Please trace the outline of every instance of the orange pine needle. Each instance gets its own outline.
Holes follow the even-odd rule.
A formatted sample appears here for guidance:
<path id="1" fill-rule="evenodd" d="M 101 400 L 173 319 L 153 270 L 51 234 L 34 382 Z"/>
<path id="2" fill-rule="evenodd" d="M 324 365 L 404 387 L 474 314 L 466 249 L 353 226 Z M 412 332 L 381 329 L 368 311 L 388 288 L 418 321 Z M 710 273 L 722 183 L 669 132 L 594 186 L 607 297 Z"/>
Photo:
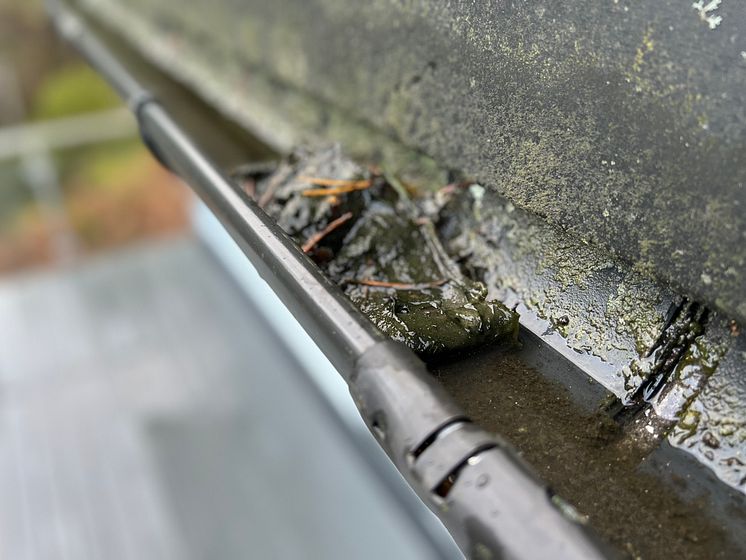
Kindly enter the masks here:
<path id="1" fill-rule="evenodd" d="M 353 215 L 352 212 L 347 212 L 331 222 L 322 230 L 311 236 L 301 247 L 304 253 L 308 253 L 312 249 L 325 237 L 330 233 L 346 222 L 351 219 Z"/>
<path id="2" fill-rule="evenodd" d="M 328 188 L 317 188 L 304 190 L 301 194 L 308 197 L 315 197 L 334 196 L 368 188 L 372 185 L 372 180 L 368 179 L 358 180 L 352 180 L 336 179 L 299 176 L 298 179 L 309 183 L 323 187 L 330 187 Z"/>
<path id="3" fill-rule="evenodd" d="M 362 187 L 357 187 L 353 186 L 345 187 L 333 188 L 311 189 L 304 190 L 301 194 L 307 197 L 319 197 L 334 196 L 344 194 L 355 191 L 367 189 L 369 185 Z"/>
<path id="4" fill-rule="evenodd" d="M 389 288 L 403 290 L 415 290 L 440 286 L 446 283 L 447 279 L 442 279 L 434 281 L 414 284 L 415 283 L 405 283 L 381 281 L 370 279 L 362 279 L 358 280 L 352 279 L 348 279 L 345 283 L 350 283 L 373 287 Z"/>
<path id="5" fill-rule="evenodd" d="M 349 187 L 351 186 L 359 188 L 367 188 L 371 183 L 370 179 L 355 180 L 341 179 L 323 178 L 304 176 L 299 176 L 298 180 L 319 186 L 330 187 Z"/>

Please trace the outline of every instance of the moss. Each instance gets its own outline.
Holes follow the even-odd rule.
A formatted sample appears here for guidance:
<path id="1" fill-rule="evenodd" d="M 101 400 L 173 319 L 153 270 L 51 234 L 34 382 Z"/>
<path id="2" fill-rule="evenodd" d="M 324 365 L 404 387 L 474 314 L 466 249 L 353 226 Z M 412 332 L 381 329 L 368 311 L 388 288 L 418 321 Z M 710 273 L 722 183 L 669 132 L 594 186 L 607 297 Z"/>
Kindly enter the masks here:
<path id="1" fill-rule="evenodd" d="M 294 144 L 333 139 L 344 143 L 348 153 L 386 160 L 420 150 L 444 166 L 460 169 L 519 205 L 582 239 L 606 248 L 635 266 L 741 317 L 745 305 L 740 298 L 744 288 L 743 216 L 737 211 L 746 177 L 743 164 L 743 73 L 718 70 L 742 63 L 742 59 L 720 60 L 735 48 L 723 34 L 708 34 L 697 17 L 670 1 L 655 7 L 590 2 L 488 6 L 476 4 L 366 2 L 349 4 L 336 0 L 252 2 L 240 11 L 228 3 L 207 9 L 192 1 L 187 9 L 135 0 L 117 2 L 103 0 L 90 4 L 147 54 L 267 140 L 287 150 Z M 698 211 L 715 199 L 722 204 L 718 216 Z M 164 28 L 182 41 L 157 40 Z M 704 271 L 713 279 L 707 286 L 700 279 Z"/>

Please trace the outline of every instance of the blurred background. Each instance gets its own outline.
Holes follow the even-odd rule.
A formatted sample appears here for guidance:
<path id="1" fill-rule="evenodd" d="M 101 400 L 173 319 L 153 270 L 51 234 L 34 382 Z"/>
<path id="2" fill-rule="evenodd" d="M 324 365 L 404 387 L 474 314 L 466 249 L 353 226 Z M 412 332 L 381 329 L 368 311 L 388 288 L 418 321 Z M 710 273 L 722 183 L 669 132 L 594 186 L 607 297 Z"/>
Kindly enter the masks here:
<path id="1" fill-rule="evenodd" d="M 275 558 L 459 558 L 460 554 L 437 520 L 413 494 L 367 431 L 339 375 L 205 207 L 154 160 L 141 142 L 132 116 L 102 79 L 56 37 L 40 0 L 0 0 L 0 536 L 0 559 Z"/>
<path id="2" fill-rule="evenodd" d="M 184 230 L 187 224 L 187 191 L 154 160 L 140 142 L 133 120 L 116 95 L 92 69 L 56 37 L 40 0 L 0 0 L 0 168 L 0 274 L 7 275 L 23 270 L 68 264 L 95 254 L 153 237 L 165 236 Z"/>

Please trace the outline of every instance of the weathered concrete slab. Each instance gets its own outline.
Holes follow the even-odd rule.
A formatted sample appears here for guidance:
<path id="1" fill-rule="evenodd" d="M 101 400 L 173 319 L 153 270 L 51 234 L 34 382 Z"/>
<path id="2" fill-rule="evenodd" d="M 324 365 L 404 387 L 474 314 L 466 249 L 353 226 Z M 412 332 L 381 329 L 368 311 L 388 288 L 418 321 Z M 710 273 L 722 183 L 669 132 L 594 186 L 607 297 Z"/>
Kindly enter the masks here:
<path id="1" fill-rule="evenodd" d="M 281 149 L 317 136 L 344 141 L 347 151 L 392 154 L 391 138 L 427 153 L 445 165 L 462 169 L 523 207 L 587 240 L 598 244 L 730 314 L 746 319 L 746 217 L 746 11 L 737 1 L 686 3 L 675 0 L 637 4 L 625 2 L 572 2 L 490 3 L 309 0 L 182 2 L 150 2 L 146 0 L 81 0 L 100 20 L 109 22 L 148 56 Z"/>

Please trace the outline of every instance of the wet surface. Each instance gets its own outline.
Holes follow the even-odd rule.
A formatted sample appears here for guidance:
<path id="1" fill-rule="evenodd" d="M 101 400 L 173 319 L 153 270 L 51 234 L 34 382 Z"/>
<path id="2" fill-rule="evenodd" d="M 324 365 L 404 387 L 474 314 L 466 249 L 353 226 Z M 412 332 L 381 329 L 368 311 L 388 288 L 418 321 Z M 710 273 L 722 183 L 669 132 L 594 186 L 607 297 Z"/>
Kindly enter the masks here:
<path id="1" fill-rule="evenodd" d="M 528 339 L 522 350 L 511 351 L 491 349 L 431 369 L 434 374 L 472 418 L 477 423 L 504 436 L 558 494 L 569 501 L 588 517 L 589 524 L 606 541 L 630 558 L 738 558 L 746 556 L 746 539 L 738 527 L 746 523 L 746 504 L 742 495 L 729 491 L 689 457 L 665 445 L 641 462 L 620 443 L 620 430 L 614 422 L 595 411 L 600 387 L 578 371 L 565 368 L 561 374 L 556 374 L 557 367 L 545 359 L 537 360 L 534 345 Z M 549 372 L 556 371 L 552 380 L 525 363 L 532 362 Z"/>
<path id="2" fill-rule="evenodd" d="M 588 416 L 603 408 L 605 429 L 619 426 L 614 445 L 615 456 L 626 456 L 632 466 L 655 453 L 668 436 L 670 444 L 691 454 L 728 484 L 743 491 L 744 444 L 740 377 L 744 367 L 742 350 L 731 348 L 722 373 L 717 374 L 718 363 L 735 341 L 728 322 L 698 303 L 682 298 L 643 274 L 537 220 L 477 184 L 466 180 L 411 199 L 399 180 L 356 164 L 335 147 L 313 153 L 299 152 L 271 173 L 257 174 L 249 168 L 237 176 L 259 202 L 383 332 L 431 360 L 491 343 L 513 329 L 492 319 L 501 316 L 494 309 L 509 313 L 498 301 L 519 309 L 521 325 L 537 350 L 521 353 L 519 368 L 534 367 L 566 389 L 575 404 Z"/>
<path id="3" fill-rule="evenodd" d="M 485 189 L 475 198 L 473 187 L 452 194 L 440 211 L 438 229 L 445 246 L 471 276 L 484 282 L 493 296 L 510 306 L 517 305 L 524 326 L 539 336 L 617 396 L 626 400 L 641 386 L 652 365 L 642 357 L 654 346 L 666 323 L 667 314 L 678 304 L 676 295 L 650 278 L 600 251 L 516 208 L 505 199 Z"/>
<path id="4" fill-rule="evenodd" d="M 251 174 L 236 177 L 245 184 L 250 182 L 256 200 L 342 290 L 345 294 L 381 331 L 425 358 L 454 354 L 501 339 L 510 344 L 516 337 L 519 316 L 496 299 L 489 298 L 486 287 L 465 275 L 442 246 L 431 219 L 418 210 L 404 185 L 392 176 L 362 168 L 343 156 L 337 146 L 311 154 L 298 153 L 269 176 L 257 178 Z"/>
<path id="5" fill-rule="evenodd" d="M 740 335 L 735 343 L 721 361 L 714 374 L 699 395 L 689 405 L 681 415 L 680 420 L 668 437 L 672 445 L 686 450 L 715 471 L 722 480 L 742 492 L 746 491 L 746 404 L 746 336 Z"/>

